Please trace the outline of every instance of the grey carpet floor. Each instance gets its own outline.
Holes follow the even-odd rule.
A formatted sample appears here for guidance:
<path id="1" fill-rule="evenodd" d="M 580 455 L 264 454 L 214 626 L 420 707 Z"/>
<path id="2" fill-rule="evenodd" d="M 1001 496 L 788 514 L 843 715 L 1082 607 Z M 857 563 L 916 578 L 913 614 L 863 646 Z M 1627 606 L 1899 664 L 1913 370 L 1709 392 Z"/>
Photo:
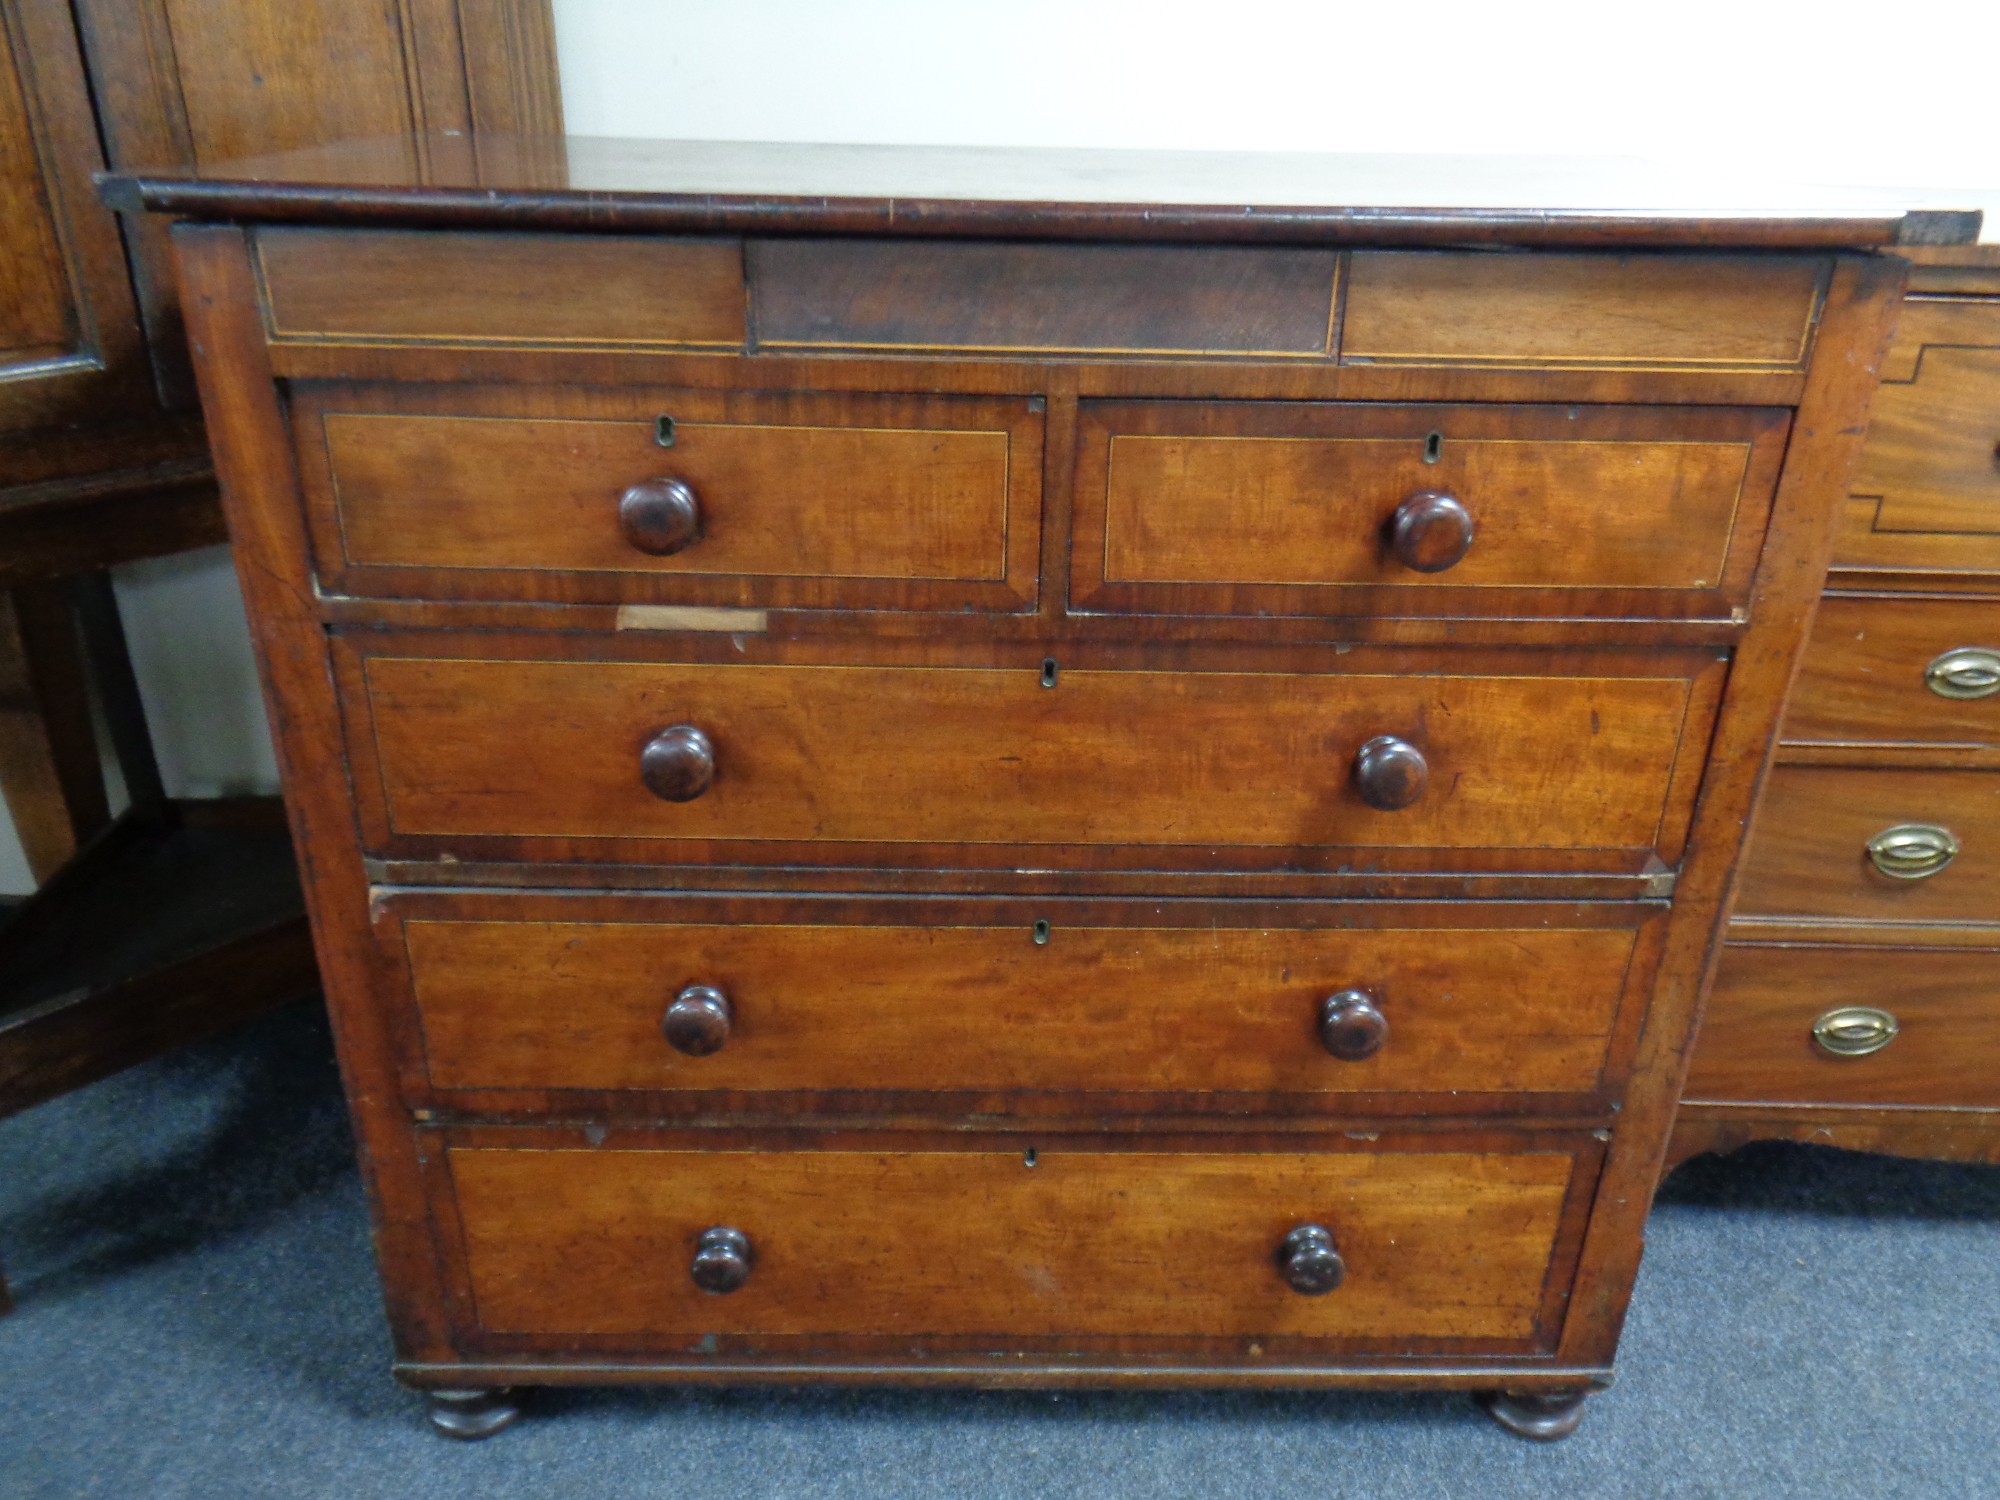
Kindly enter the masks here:
<path id="1" fill-rule="evenodd" d="M 357 1177 L 322 1014 L 308 1003 L 0 1123 L 0 1249 L 21 1306 L 0 1324 L 0 1496 L 137 1500 L 396 1496 L 399 1500 L 712 1495 L 756 1497 L 1370 1497 L 1988 1497 L 2000 1492 L 2000 1169 L 1898 1162 L 1776 1144 L 1690 1164 L 1670 1182 L 1655 1215 L 1614 1389 L 1594 1399 L 1578 1436 L 1549 1448 L 1507 1437 L 1456 1395 L 1029 1394 L 641 1389 L 537 1392 L 522 1423 L 485 1444 L 453 1445 L 428 1434 L 417 1399 L 393 1385 Z"/>

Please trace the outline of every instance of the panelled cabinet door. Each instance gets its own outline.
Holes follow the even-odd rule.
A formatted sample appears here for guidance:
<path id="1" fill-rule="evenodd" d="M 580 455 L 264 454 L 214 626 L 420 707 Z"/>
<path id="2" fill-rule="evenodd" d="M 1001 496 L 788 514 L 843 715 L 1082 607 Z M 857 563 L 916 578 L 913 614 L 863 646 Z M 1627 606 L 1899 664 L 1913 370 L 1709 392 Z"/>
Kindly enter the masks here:
<path id="1" fill-rule="evenodd" d="M 153 398 L 116 222 L 95 200 L 90 173 L 102 167 L 93 112 L 69 8 L 60 0 L 0 0 L 0 434 L 89 422 L 96 426 L 149 411 Z M 11 453 L 0 458 L 0 484 L 36 480 L 42 474 L 15 470 L 29 459 Z"/>

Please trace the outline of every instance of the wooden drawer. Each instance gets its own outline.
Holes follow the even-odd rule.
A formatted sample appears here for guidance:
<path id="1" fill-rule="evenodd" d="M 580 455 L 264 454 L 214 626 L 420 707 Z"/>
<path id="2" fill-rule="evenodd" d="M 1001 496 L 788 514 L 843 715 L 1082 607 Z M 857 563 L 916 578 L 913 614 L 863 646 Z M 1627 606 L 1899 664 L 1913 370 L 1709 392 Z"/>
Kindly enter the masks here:
<path id="1" fill-rule="evenodd" d="M 1859 598 L 1830 595 L 1822 602 L 1781 731 L 1784 742 L 1931 746 L 1978 750 L 2000 746 L 2000 601 Z"/>
<path id="2" fill-rule="evenodd" d="M 1835 557 L 1834 568 L 1989 574 L 2000 571 L 2000 298 L 1912 297 L 1906 304 L 1875 401 L 1867 441 L 1854 474 Z"/>
<path id="3" fill-rule="evenodd" d="M 1089 402 L 1080 413 L 1071 599 L 1085 609 L 1257 614 L 1380 613 L 1537 613 L 1725 616 L 1747 598 L 1790 422 L 1784 410 L 1644 407 L 1410 406 L 1368 404 Z M 1431 545 L 1444 545 L 1449 527 L 1470 525 L 1470 546 L 1455 563 L 1444 553 L 1404 553 L 1416 533 L 1398 526 L 1426 494 L 1450 497 L 1466 518 L 1432 519 Z"/>
<path id="4" fill-rule="evenodd" d="M 267 329 L 273 342 L 477 346 L 499 343 L 567 349 L 658 346 L 737 351 L 746 338 L 741 243 L 731 238 L 697 239 L 644 236 L 459 233 L 264 227 L 254 237 Z"/>
<path id="5" fill-rule="evenodd" d="M 1895 921 L 1989 921 L 2000 911 L 2000 774 L 1975 771 L 1916 772 L 1897 769 L 1836 769 L 1782 765 L 1774 771 L 1753 826 L 1737 908 L 1741 915 L 1838 917 Z M 1957 842 L 1959 853 L 1935 873 L 1917 878 L 1893 878 L 1878 871 L 1867 852 L 1870 842 L 1889 829 L 1906 826 L 1937 827 Z"/>
<path id="6" fill-rule="evenodd" d="M 2000 1107 L 2000 946 L 1979 949 L 1730 944 L 1706 1010 L 1684 1097 L 1696 1101 Z M 1897 1024 L 1891 1041 L 1865 1055 L 1839 1055 L 1813 1040 L 1815 1022 L 1833 1012 L 1856 1007 L 1887 1011 Z"/>
<path id="7" fill-rule="evenodd" d="M 1072 1147 L 1060 1137 L 1022 1146 L 797 1150 L 789 1139 L 756 1149 L 532 1149 L 456 1144 L 447 1153 L 476 1325 L 485 1333 L 728 1353 L 814 1336 L 874 1337 L 907 1358 L 929 1340 L 1002 1339 L 1010 1347 L 1097 1337 L 1260 1342 L 1268 1351 L 1340 1340 L 1365 1346 L 1484 1343 L 1520 1348 L 1546 1342 L 1544 1306 L 1572 1184 L 1591 1175 L 1569 1150 L 1275 1151 Z M 1332 1293 L 1302 1296 L 1281 1277 L 1276 1255 L 1287 1234 L 1305 1224 L 1329 1229 L 1347 1273 Z M 754 1259 L 746 1281 L 726 1295 L 700 1289 L 690 1270 L 703 1234 L 714 1227 L 740 1231 Z"/>
<path id="8" fill-rule="evenodd" d="M 405 893 L 381 904 L 384 941 L 410 972 L 430 1086 L 443 1090 L 637 1090 L 706 1095 L 710 1106 L 749 1094 L 838 1094 L 842 1111 L 909 1106 L 883 1094 L 1117 1094 L 1090 1109 L 1159 1107 L 1162 1093 L 1187 1096 L 1177 1107 L 1258 1109 L 1276 1100 L 1424 1092 L 1443 1110 L 1528 1106 L 1524 1094 L 1588 1096 L 1599 1088 L 1627 986 L 1644 997 L 1665 907 L 1651 903 L 1445 908 L 1344 903 L 735 899 Z M 1332 1054 L 1321 1037 L 1327 1002 L 1343 995 L 1350 1032 L 1346 1059 Z M 701 1031 L 669 1046 L 664 1021 Z"/>
<path id="9" fill-rule="evenodd" d="M 1654 659 L 1625 669 L 1689 675 L 1621 676 L 1605 657 L 1553 658 L 1579 676 L 1509 675 L 1505 656 L 1483 677 L 1465 652 L 1458 672 L 1417 677 L 1299 672 L 1093 670 L 1063 666 L 817 666 L 373 656 L 351 661 L 348 700 L 366 712 L 358 754 L 380 774 L 361 778 L 366 838 L 377 849 L 474 853 L 476 837 L 546 841 L 537 857 L 578 857 L 589 839 L 640 859 L 654 840 L 686 859 L 848 861 L 865 845 L 1037 847 L 1059 863 L 1096 847 L 1147 846 L 1149 861 L 1209 856 L 1216 847 L 1366 846 L 1413 850 L 1496 848 L 1605 851 L 1623 869 L 1636 851 L 1677 851 L 1723 667 L 1712 655 Z M 1369 805 L 1356 784 L 1363 747 L 1394 739 L 1414 748 L 1429 767 L 1420 795 L 1397 811 Z M 685 761 L 689 725 L 707 742 L 714 770 L 705 790 L 685 801 L 661 800 L 640 777 L 643 756 Z M 1694 746 L 1687 775 L 1676 777 L 1683 742 Z"/>
<path id="10" fill-rule="evenodd" d="M 303 385 L 295 398 L 294 420 L 318 569 L 328 591 L 426 597 L 804 607 L 1018 609 L 1034 601 L 1039 557 L 1042 418 L 1038 403 L 1019 399 L 529 387 Z M 696 537 L 668 553 L 645 551 L 621 519 L 628 487 L 668 479 L 689 488 L 698 520 Z"/>
<path id="11" fill-rule="evenodd" d="M 1343 363 L 1366 364 L 1785 371 L 1803 368 L 1829 265 L 1808 257 L 1532 254 L 1524 255 L 1370 250 L 1351 254 L 1340 342 Z"/>

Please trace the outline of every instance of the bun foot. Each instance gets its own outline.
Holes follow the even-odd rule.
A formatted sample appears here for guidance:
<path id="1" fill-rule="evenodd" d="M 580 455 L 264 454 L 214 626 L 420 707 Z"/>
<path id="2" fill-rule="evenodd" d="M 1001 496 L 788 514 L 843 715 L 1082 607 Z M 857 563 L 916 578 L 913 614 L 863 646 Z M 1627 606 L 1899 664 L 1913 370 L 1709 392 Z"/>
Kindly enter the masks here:
<path id="1" fill-rule="evenodd" d="M 1475 1399 L 1501 1427 L 1520 1437 L 1539 1442 L 1554 1442 L 1570 1436 L 1580 1425 L 1587 1391 L 1570 1391 L 1527 1393 L 1496 1391 L 1476 1393 Z"/>
<path id="2" fill-rule="evenodd" d="M 475 1389 L 435 1390 L 427 1392 L 430 1422 L 437 1432 L 452 1439 L 470 1441 L 490 1437 L 512 1423 L 519 1414 L 519 1408 L 512 1401 L 509 1387 Z"/>

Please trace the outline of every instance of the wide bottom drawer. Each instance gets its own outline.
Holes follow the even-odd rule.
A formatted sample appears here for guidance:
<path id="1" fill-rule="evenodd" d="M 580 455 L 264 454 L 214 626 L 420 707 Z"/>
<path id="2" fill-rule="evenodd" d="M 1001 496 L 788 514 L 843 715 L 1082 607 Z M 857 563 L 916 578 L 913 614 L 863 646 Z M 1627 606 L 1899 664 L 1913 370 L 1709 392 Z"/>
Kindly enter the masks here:
<path id="1" fill-rule="evenodd" d="M 1552 1269 L 1579 1165 L 1575 1149 L 1466 1151 L 1073 1149 L 1062 1143 L 927 1149 L 527 1149 L 462 1144 L 448 1151 L 472 1303 L 483 1332 L 729 1354 L 826 1339 L 891 1336 L 905 1354 L 933 1339 L 971 1338 L 992 1348 L 1093 1338 L 1248 1341 L 1259 1348 L 1326 1340 L 1344 1345 L 1524 1348 L 1541 1342 Z"/>
<path id="2" fill-rule="evenodd" d="M 1691 1101 L 2000 1107 L 2000 950 L 1731 944 L 1725 953 L 1706 1012 L 1683 1097 Z"/>

